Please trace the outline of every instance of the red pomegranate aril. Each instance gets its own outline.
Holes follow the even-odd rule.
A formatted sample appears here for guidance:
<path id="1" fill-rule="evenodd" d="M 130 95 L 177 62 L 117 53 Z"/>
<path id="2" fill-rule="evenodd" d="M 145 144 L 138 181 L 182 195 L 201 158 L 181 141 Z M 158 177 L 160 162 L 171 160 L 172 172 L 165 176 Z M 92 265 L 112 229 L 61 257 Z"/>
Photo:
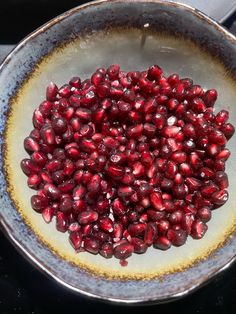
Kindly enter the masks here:
<path id="1" fill-rule="evenodd" d="M 204 185 L 201 189 L 201 193 L 203 197 L 210 198 L 213 193 L 219 190 L 218 186 L 214 183 L 215 182 L 210 181 L 208 183 Z"/>
<path id="2" fill-rule="evenodd" d="M 169 221 L 172 225 L 177 224 L 178 224 L 182 221 L 183 217 L 183 212 L 179 210 L 173 212 L 169 215 L 168 219 Z"/>
<path id="3" fill-rule="evenodd" d="M 146 229 L 146 224 L 142 223 L 132 223 L 134 224 L 130 224 L 128 228 L 128 231 L 131 236 L 134 237 L 141 235 L 143 235 Z"/>
<path id="4" fill-rule="evenodd" d="M 171 157 L 172 160 L 179 164 L 180 164 L 186 161 L 187 160 L 187 156 L 185 152 L 181 152 L 177 151 L 178 152 L 174 152 Z"/>
<path id="5" fill-rule="evenodd" d="M 71 179 L 69 180 L 67 180 L 62 183 L 59 185 L 58 186 L 59 190 L 63 193 L 71 193 L 75 186 L 75 182 Z"/>
<path id="6" fill-rule="evenodd" d="M 134 253 L 138 254 L 142 254 L 146 252 L 148 247 L 142 239 L 136 237 L 132 237 L 134 238 L 131 238 L 130 243 L 133 245 L 134 249 Z"/>
<path id="7" fill-rule="evenodd" d="M 54 213 L 54 208 L 49 206 L 48 206 L 44 208 L 42 212 L 42 216 L 44 220 L 46 223 L 50 223 L 52 220 Z"/>
<path id="8" fill-rule="evenodd" d="M 224 149 L 215 156 L 217 162 L 217 160 L 221 160 L 225 161 L 229 158 L 230 154 L 231 154 L 229 150 L 225 148 L 226 149 Z"/>
<path id="9" fill-rule="evenodd" d="M 47 163 L 45 169 L 46 167 L 46 170 L 50 172 L 54 172 L 61 169 L 62 165 L 61 161 L 56 159 L 53 159 L 51 160 Z"/>
<path id="10" fill-rule="evenodd" d="M 24 147 L 27 152 L 31 154 L 33 152 L 38 152 L 40 149 L 40 147 L 36 140 L 34 140 L 34 139 L 30 137 L 26 137 L 24 141 Z"/>
<path id="11" fill-rule="evenodd" d="M 42 212 L 44 208 L 48 206 L 48 199 L 45 197 L 37 195 L 33 195 L 31 198 L 31 205 L 33 209 L 37 212 L 41 213 Z"/>
<path id="12" fill-rule="evenodd" d="M 67 123 L 66 119 L 65 119 L 62 117 L 58 118 L 56 118 L 52 120 L 52 127 L 56 134 L 60 134 L 64 133 L 67 129 Z"/>
<path id="13" fill-rule="evenodd" d="M 207 90 L 204 94 L 203 98 L 205 103 L 208 107 L 211 106 L 213 106 L 217 98 L 217 91 L 214 89 L 210 89 L 212 90 Z"/>
<path id="14" fill-rule="evenodd" d="M 30 176 L 30 175 L 39 173 L 40 169 L 38 165 L 37 165 L 30 159 L 29 159 L 26 158 L 21 161 L 21 168 L 24 173 L 28 176 Z"/>
<path id="15" fill-rule="evenodd" d="M 68 221 L 67 216 L 63 213 L 59 211 L 56 214 L 56 227 L 58 231 L 65 233 L 68 229 Z"/>
<path id="16" fill-rule="evenodd" d="M 192 238 L 197 239 L 201 239 L 205 234 L 208 228 L 206 224 L 203 221 L 199 220 L 195 220 L 192 225 L 191 232 L 191 234 Z"/>
<path id="17" fill-rule="evenodd" d="M 226 144 L 227 140 L 225 136 L 220 130 L 215 129 L 211 131 L 208 136 L 210 141 L 213 143 L 220 145 L 221 145 L 221 146 Z"/>
<path id="18" fill-rule="evenodd" d="M 83 212 L 78 215 L 78 220 L 79 224 L 86 225 L 86 224 L 90 224 L 98 220 L 98 213 L 96 211 L 92 210 L 88 210 Z"/>
<path id="19" fill-rule="evenodd" d="M 124 260 L 131 256 L 134 251 L 134 246 L 131 244 L 127 242 L 125 242 L 121 244 L 116 246 L 114 249 L 114 255 L 117 259 Z"/>
<path id="20" fill-rule="evenodd" d="M 203 222 L 205 223 L 209 221 L 210 220 L 212 215 L 211 212 L 210 208 L 206 206 L 204 207 L 203 207 L 199 209 L 198 209 L 197 213 L 197 217 Z"/>
<path id="21" fill-rule="evenodd" d="M 182 176 L 189 177 L 193 174 L 192 170 L 189 164 L 185 163 L 181 163 L 179 166 L 179 171 Z"/>
<path id="22" fill-rule="evenodd" d="M 223 189 L 218 191 L 217 191 L 212 194 L 211 197 L 211 201 L 214 205 L 219 206 L 223 205 L 228 199 L 228 194 L 227 190 Z"/>
<path id="23" fill-rule="evenodd" d="M 84 249 L 90 253 L 94 254 L 94 255 L 98 254 L 99 250 L 99 242 L 95 239 L 91 237 L 88 237 L 84 239 Z"/>
<path id="24" fill-rule="evenodd" d="M 147 246 L 151 246 L 157 235 L 157 226 L 155 222 L 149 222 L 146 227 L 146 230 L 144 236 L 144 241 Z"/>
<path id="25" fill-rule="evenodd" d="M 82 233 L 79 231 L 75 231 L 70 233 L 69 238 L 71 244 L 76 251 L 80 249 L 82 242 Z"/>
<path id="26" fill-rule="evenodd" d="M 113 247 L 111 243 L 103 243 L 100 250 L 99 249 L 99 254 L 105 258 L 111 258 L 113 255 Z"/>
<path id="27" fill-rule="evenodd" d="M 231 123 L 227 123 L 227 124 L 222 125 L 220 129 L 223 133 L 227 139 L 228 140 L 232 137 L 235 132 L 235 128 L 234 127 Z"/>
<path id="28" fill-rule="evenodd" d="M 185 243 L 187 239 L 187 235 L 185 231 L 181 229 L 177 230 L 169 229 L 167 232 L 167 237 L 171 242 L 174 246 L 181 246 Z"/>
<path id="29" fill-rule="evenodd" d="M 215 123 L 219 126 L 220 126 L 226 123 L 229 117 L 229 112 L 225 110 L 221 110 L 220 113 L 219 111 L 215 117 Z"/>
<path id="30" fill-rule="evenodd" d="M 161 193 L 157 192 L 154 192 L 150 194 L 150 201 L 152 206 L 157 210 L 164 210 L 163 205 L 162 197 Z"/>
<path id="31" fill-rule="evenodd" d="M 60 199 L 61 195 L 61 193 L 59 189 L 54 185 L 50 183 L 46 183 L 44 186 L 44 190 L 46 193 L 46 194 L 50 199 L 55 200 Z"/>
<path id="32" fill-rule="evenodd" d="M 101 217 L 98 222 L 101 229 L 102 230 L 105 232 L 111 233 L 112 231 L 113 233 L 113 223 L 111 219 L 107 217 Z"/>
<path id="33" fill-rule="evenodd" d="M 153 246 L 154 248 L 162 250 L 168 250 L 171 246 L 171 242 L 167 237 L 163 236 L 158 236 L 154 241 Z"/>
<path id="34" fill-rule="evenodd" d="M 221 190 L 222 189 L 226 189 L 229 185 L 228 178 L 227 174 L 223 171 L 218 171 L 215 173 L 215 177 L 214 180 Z"/>
<path id="35" fill-rule="evenodd" d="M 40 176 L 36 174 L 33 174 L 29 176 L 27 182 L 28 186 L 33 189 L 36 189 L 37 190 L 39 186 L 42 181 L 41 177 Z"/>
<path id="36" fill-rule="evenodd" d="M 84 251 L 110 258 L 114 255 L 123 266 L 128 262 L 124 260 L 134 253 L 145 253 L 149 245 L 161 250 L 167 250 L 171 245 L 178 246 L 185 244 L 188 234 L 197 239 L 202 238 L 207 230 L 207 223 L 211 218 L 211 210 L 224 204 L 228 198 L 228 178 L 225 172 L 225 163 L 231 152 L 225 147 L 228 139 L 235 133 L 234 125 L 228 123 L 229 115 L 226 109 L 214 114 L 214 104 L 217 98 L 217 92 L 213 89 L 205 91 L 200 85 L 194 85 L 190 78 L 181 79 L 177 73 L 165 78 L 161 67 L 154 65 L 142 72 L 122 72 L 118 64 L 113 64 L 107 70 L 100 68 L 81 83 L 80 77 L 75 77 L 59 89 L 53 82 L 49 84 L 46 91 L 46 99 L 35 110 L 33 116 L 34 129 L 24 141 L 24 146 L 31 159 L 22 159 L 21 168 L 28 177 L 28 186 L 38 191 L 31 199 L 32 208 L 41 214 L 48 224 L 56 216 L 56 228 L 61 232 L 68 231 L 70 244 L 77 251 Z"/>

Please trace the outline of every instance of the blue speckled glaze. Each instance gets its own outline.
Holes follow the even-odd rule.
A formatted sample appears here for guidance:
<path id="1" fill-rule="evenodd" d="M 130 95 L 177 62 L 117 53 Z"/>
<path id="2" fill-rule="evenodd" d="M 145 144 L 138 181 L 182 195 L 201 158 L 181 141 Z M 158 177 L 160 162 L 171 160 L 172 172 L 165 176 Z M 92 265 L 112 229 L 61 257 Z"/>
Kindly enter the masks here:
<path id="1" fill-rule="evenodd" d="M 156 29 L 174 31 L 194 41 L 200 45 L 204 44 L 206 49 L 216 54 L 234 75 L 236 71 L 236 39 L 211 20 L 198 12 L 187 7 L 166 2 L 154 1 L 99 1 L 92 4 L 76 8 L 50 22 L 22 41 L 6 59 L 0 68 L 0 131 L 2 135 L 5 128 L 10 99 L 15 93 L 40 59 L 52 51 L 57 45 L 70 40 L 79 35 L 95 29 L 101 29 L 107 26 L 120 26 L 124 25 L 138 27 L 145 24 L 146 20 L 151 21 Z M 65 286 L 75 291 L 85 295 L 112 301 L 128 303 L 151 302 L 164 302 L 184 295 L 202 284 L 226 267 L 232 262 L 236 254 L 235 236 L 231 237 L 226 244 L 205 260 L 181 272 L 170 274 L 161 279 L 139 280 L 112 280 L 93 275 L 88 272 L 73 265 L 55 255 L 44 245 L 40 241 L 34 233 L 25 223 L 12 203 L 7 192 L 7 186 L 3 171 L 0 170 L 0 203 L 1 207 L 0 216 L 1 222 L 7 234 L 21 252 L 35 265 Z M 1 136 L 0 168 L 3 169 L 3 147 L 4 137 Z"/>

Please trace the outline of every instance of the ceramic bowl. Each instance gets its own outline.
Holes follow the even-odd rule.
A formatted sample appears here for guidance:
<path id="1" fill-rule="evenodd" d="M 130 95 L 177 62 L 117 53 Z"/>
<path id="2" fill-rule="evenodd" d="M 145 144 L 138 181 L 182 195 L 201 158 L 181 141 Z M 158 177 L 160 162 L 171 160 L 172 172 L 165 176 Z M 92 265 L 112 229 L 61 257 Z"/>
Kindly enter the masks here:
<path id="1" fill-rule="evenodd" d="M 1 142 L 0 203 L 1 207 L 0 218 L 4 230 L 19 251 L 41 270 L 66 287 L 81 294 L 99 299 L 123 303 L 145 303 L 169 301 L 187 294 L 206 282 L 231 264 L 235 258 L 236 250 L 235 226 L 236 216 L 236 137 L 231 138 L 228 146 L 232 153 L 227 165 L 227 172 L 230 180 L 229 201 L 222 207 L 214 211 L 212 219 L 208 224 L 209 230 L 201 241 L 189 239 L 185 245 L 178 248 L 174 247 L 165 252 L 151 249 L 144 255 L 133 254 L 126 267 L 122 267 L 116 259 L 106 259 L 86 253 L 76 254 L 68 242 L 68 235 L 55 231 L 55 221 L 47 226 L 40 215 L 31 210 L 30 197 L 34 192 L 27 187 L 26 178 L 20 168 L 20 161 L 27 156 L 23 148 L 23 140 L 32 128 L 31 118 L 33 111 L 45 97 L 45 88 L 50 81 L 54 81 L 60 86 L 72 76 L 79 75 L 83 78 L 89 77 L 96 67 L 105 67 L 118 62 L 124 70 L 142 70 L 153 64 L 158 64 L 164 69 L 166 74 L 177 72 L 183 77 L 191 77 L 194 81 L 206 88 L 216 88 L 219 94 L 216 109 L 224 108 L 230 111 L 231 121 L 236 122 L 236 92 L 235 85 L 236 63 L 236 38 L 204 14 L 190 7 L 166 1 L 142 0 L 114 1 L 97 1 L 73 9 L 52 20 L 25 38 L 8 56 L 0 67 L 0 120 Z"/>

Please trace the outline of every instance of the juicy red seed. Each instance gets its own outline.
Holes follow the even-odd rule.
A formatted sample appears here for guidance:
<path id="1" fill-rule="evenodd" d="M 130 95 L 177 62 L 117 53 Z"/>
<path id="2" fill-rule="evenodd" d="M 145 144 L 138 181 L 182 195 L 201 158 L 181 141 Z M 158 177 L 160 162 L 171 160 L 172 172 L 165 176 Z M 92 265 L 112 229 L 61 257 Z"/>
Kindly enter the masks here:
<path id="1" fill-rule="evenodd" d="M 221 128 L 221 130 L 225 136 L 228 140 L 232 137 L 235 131 L 235 130 L 234 126 L 230 123 L 226 123 L 228 124 L 224 124 Z"/>
<path id="2" fill-rule="evenodd" d="M 207 90 L 205 93 L 203 98 L 205 103 L 208 107 L 211 106 L 213 106 L 217 98 L 217 91 L 214 89 L 210 89 L 212 90 Z"/>
<path id="3" fill-rule="evenodd" d="M 44 190 L 46 194 L 50 199 L 55 200 L 60 199 L 61 195 L 61 193 L 59 189 L 57 187 L 50 183 L 46 183 L 44 186 Z"/>
<path id="4" fill-rule="evenodd" d="M 30 137 L 26 137 L 24 141 L 24 147 L 25 149 L 28 153 L 37 152 L 40 150 L 40 147 L 36 140 L 34 140 L 34 139 Z"/>
<path id="5" fill-rule="evenodd" d="M 96 239 L 90 238 L 85 238 L 84 241 L 84 249 L 89 252 L 96 255 L 97 253 L 98 255 L 99 249 L 99 243 Z"/>
<path id="6" fill-rule="evenodd" d="M 31 198 L 31 205 L 34 210 L 38 212 L 42 212 L 44 208 L 46 208 L 48 205 L 48 199 L 45 197 L 37 195 L 33 195 Z"/>
<path id="7" fill-rule="evenodd" d="M 107 217 L 103 217 L 99 219 L 99 222 L 98 222 L 101 229 L 102 230 L 109 233 L 113 231 L 113 223 L 111 219 Z"/>
<path id="8" fill-rule="evenodd" d="M 76 251 L 80 249 L 82 242 L 82 233 L 77 231 L 73 232 L 71 232 L 69 238 L 71 244 Z"/>
<path id="9" fill-rule="evenodd" d="M 228 178 L 227 174 L 223 171 L 218 171 L 215 173 L 215 177 L 214 179 L 217 184 L 218 185 L 220 189 L 226 189 L 228 186 L 229 185 Z"/>
<path id="10" fill-rule="evenodd" d="M 157 235 L 157 227 L 156 223 L 152 222 L 149 222 L 146 227 L 146 230 L 144 236 L 144 240 L 145 244 L 147 244 L 149 246 L 153 244 L 153 242 L 155 239 Z"/>
<path id="11" fill-rule="evenodd" d="M 208 228 L 206 224 L 203 221 L 197 220 L 193 222 L 191 230 L 191 236 L 195 239 L 201 239 L 205 234 Z"/>
<path id="12" fill-rule="evenodd" d="M 181 246 L 186 242 L 187 236 L 187 235 L 185 231 L 181 229 L 177 230 L 169 229 L 167 232 L 167 237 L 171 242 L 174 246 Z"/>
<path id="13" fill-rule="evenodd" d="M 32 175 L 33 174 L 39 173 L 40 169 L 31 159 L 26 159 L 28 158 L 21 160 L 21 168 L 24 173 L 28 176 Z"/>
<path id="14" fill-rule="evenodd" d="M 23 171 L 28 177 L 28 186 L 38 191 L 31 199 L 33 209 L 43 214 L 44 219 L 48 224 L 56 215 L 56 228 L 62 232 L 69 231 L 69 240 L 74 249 L 78 251 L 84 250 L 110 259 L 114 255 L 123 261 L 133 253 L 144 253 L 151 244 L 157 249 L 166 250 L 172 245 L 179 246 L 185 243 L 188 234 L 195 238 L 201 238 L 207 230 L 206 224 L 211 218 L 211 210 L 224 204 L 228 198 L 228 178 L 225 172 L 225 163 L 231 152 L 224 146 L 235 130 L 232 124 L 228 123 L 229 112 L 224 109 L 214 115 L 214 104 L 217 98 L 217 92 L 213 89 L 205 91 L 200 85 L 193 85 L 193 80 L 186 78 L 182 79 L 176 74 L 165 77 L 161 68 L 155 64 L 144 72 L 123 72 L 117 63 L 106 69 L 99 69 L 82 83 L 79 77 L 75 77 L 59 89 L 54 83 L 50 83 L 46 91 L 46 98 L 33 113 L 34 129 L 24 141 L 24 146 L 31 159 L 22 159 L 21 166 Z"/>
<path id="15" fill-rule="evenodd" d="M 128 231 L 131 236 L 134 237 L 144 234 L 144 233 L 146 229 L 146 224 L 142 223 L 133 223 L 135 224 L 130 224 L 128 228 Z"/>
<path id="16" fill-rule="evenodd" d="M 27 182 L 28 186 L 33 189 L 38 189 L 39 186 L 42 181 L 41 177 L 36 174 L 33 174 L 29 176 Z"/>
<path id="17" fill-rule="evenodd" d="M 211 212 L 210 208 L 206 206 L 204 207 L 203 207 L 199 209 L 198 209 L 197 213 L 197 217 L 203 222 L 205 223 L 209 221 L 210 220 L 212 215 Z"/>
<path id="18" fill-rule="evenodd" d="M 58 213 L 57 211 L 56 218 L 56 227 L 58 231 L 63 232 L 63 233 L 67 231 L 68 227 L 68 220 L 67 216 L 63 213 L 59 211 Z"/>
<path id="19" fill-rule="evenodd" d="M 217 159 L 215 160 L 221 160 L 226 161 L 229 157 L 231 153 L 230 152 L 228 149 L 223 149 L 222 151 L 217 154 L 215 158 Z"/>
<path id="20" fill-rule="evenodd" d="M 53 217 L 54 213 L 54 208 L 49 206 L 47 207 L 45 207 L 42 212 L 42 216 L 44 220 L 46 223 L 50 223 Z"/>
<path id="21" fill-rule="evenodd" d="M 104 257 L 107 258 L 111 258 L 113 255 L 113 247 L 111 243 L 105 243 L 103 244 L 102 245 L 100 251 L 99 249 L 99 254 Z"/>
<path id="22" fill-rule="evenodd" d="M 134 251 L 134 246 L 131 244 L 127 242 L 121 244 L 116 246 L 114 249 L 114 255 L 117 259 L 124 260 L 131 256 Z"/>
<path id="23" fill-rule="evenodd" d="M 157 210 L 164 210 L 162 198 L 161 193 L 157 192 L 154 192 L 150 194 L 150 201 L 152 206 Z"/>
<path id="24" fill-rule="evenodd" d="M 64 133 L 67 129 L 67 123 L 66 119 L 65 119 L 62 117 L 54 119 L 52 121 L 52 126 L 55 132 L 55 133 L 60 134 Z"/>
<path id="25" fill-rule="evenodd" d="M 78 215 L 78 222 L 83 225 L 90 224 L 98 220 L 98 214 L 97 212 L 92 210 L 88 210 L 88 211 L 83 212 Z"/>
<path id="26" fill-rule="evenodd" d="M 218 191 L 217 191 L 212 194 L 211 197 L 211 201 L 214 205 L 219 206 L 223 205 L 228 199 L 228 194 L 227 190 L 223 189 Z"/>
<path id="27" fill-rule="evenodd" d="M 54 101 L 56 98 L 58 91 L 58 87 L 56 86 L 57 85 L 51 82 L 48 86 L 46 90 L 46 96 L 47 100 L 52 101 Z"/>
<path id="28" fill-rule="evenodd" d="M 220 145 L 225 145 L 227 141 L 226 137 L 225 136 L 220 130 L 215 129 L 213 130 L 209 133 L 209 140 L 213 143 Z"/>
<path id="29" fill-rule="evenodd" d="M 166 250 L 170 248 L 171 246 L 171 242 L 167 237 L 163 236 L 160 236 L 158 237 L 154 240 L 153 247 L 157 249 L 164 250 Z"/>
<path id="30" fill-rule="evenodd" d="M 142 239 L 136 237 L 132 237 L 130 243 L 133 245 L 134 249 L 134 253 L 138 254 L 142 254 L 146 252 L 148 247 Z"/>
<path id="31" fill-rule="evenodd" d="M 112 208 L 114 213 L 119 216 L 124 215 L 126 211 L 125 206 L 119 198 L 118 198 L 114 200 L 112 204 Z"/>

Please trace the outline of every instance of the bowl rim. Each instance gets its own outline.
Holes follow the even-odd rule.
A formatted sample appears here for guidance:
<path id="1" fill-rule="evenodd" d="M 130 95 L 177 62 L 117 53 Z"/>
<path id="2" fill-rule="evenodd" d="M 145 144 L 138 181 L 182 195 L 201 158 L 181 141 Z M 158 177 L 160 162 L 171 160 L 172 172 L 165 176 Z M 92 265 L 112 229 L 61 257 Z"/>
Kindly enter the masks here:
<path id="1" fill-rule="evenodd" d="M 29 252 L 21 241 L 13 236 L 10 227 L 0 212 L 0 228 L 7 237 L 16 248 L 20 254 L 26 258 L 30 263 L 44 273 L 50 278 L 61 284 L 62 286 L 75 293 L 78 293 L 83 296 L 89 298 L 91 297 L 95 300 L 126 305 L 133 304 L 139 305 L 163 303 L 174 301 L 191 293 L 210 282 L 212 280 L 220 273 L 229 268 L 236 260 L 236 254 L 222 266 L 217 269 L 216 271 L 211 273 L 208 278 L 204 278 L 188 288 L 178 293 L 174 293 L 162 299 L 156 299 L 154 298 L 148 299 L 148 297 L 136 299 L 127 299 L 106 297 L 102 296 L 97 293 L 94 293 L 83 290 L 72 285 L 61 279 L 46 267 L 30 252 Z M 169 7 L 183 8 L 188 12 L 210 24 L 228 40 L 232 41 L 236 46 L 236 37 L 211 17 L 197 9 L 189 5 L 178 2 L 174 2 L 170 0 L 162 1 L 164 0 L 95 0 L 75 7 L 53 18 L 22 39 L 10 52 L 3 60 L 0 66 L 0 74 L 19 50 L 29 41 L 49 29 L 54 25 L 78 12 L 90 7 L 101 5 L 108 3 L 154 3 Z"/>

